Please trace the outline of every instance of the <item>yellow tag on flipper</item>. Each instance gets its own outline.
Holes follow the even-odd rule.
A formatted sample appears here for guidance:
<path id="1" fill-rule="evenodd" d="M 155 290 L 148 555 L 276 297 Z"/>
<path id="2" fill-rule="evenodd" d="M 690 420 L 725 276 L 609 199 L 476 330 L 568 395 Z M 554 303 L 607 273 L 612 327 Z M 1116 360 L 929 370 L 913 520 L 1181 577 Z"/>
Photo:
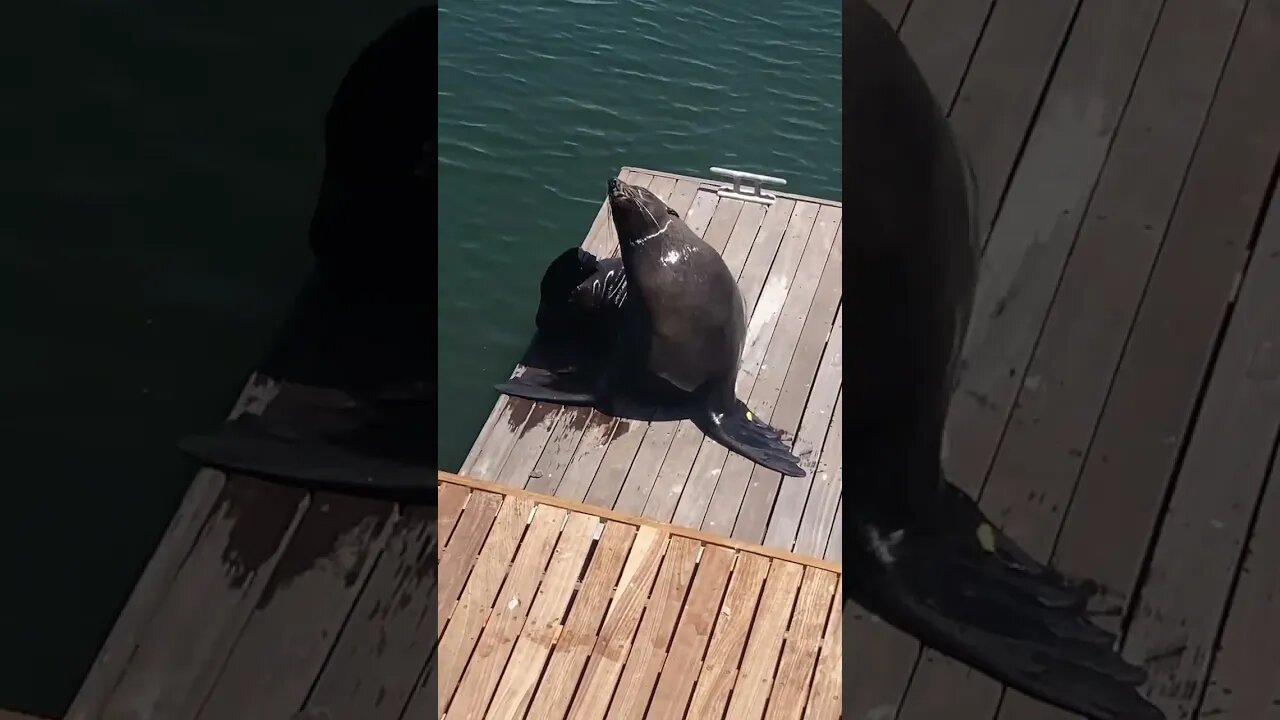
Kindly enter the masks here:
<path id="1" fill-rule="evenodd" d="M 988 552 L 994 552 L 996 543 L 994 528 L 990 524 L 984 523 L 977 528 L 977 536 L 979 543 L 984 550 Z"/>
<path id="2" fill-rule="evenodd" d="M 754 419 L 753 413 L 749 410 L 747 410 L 746 413 L 746 417 L 749 421 L 753 421 Z"/>

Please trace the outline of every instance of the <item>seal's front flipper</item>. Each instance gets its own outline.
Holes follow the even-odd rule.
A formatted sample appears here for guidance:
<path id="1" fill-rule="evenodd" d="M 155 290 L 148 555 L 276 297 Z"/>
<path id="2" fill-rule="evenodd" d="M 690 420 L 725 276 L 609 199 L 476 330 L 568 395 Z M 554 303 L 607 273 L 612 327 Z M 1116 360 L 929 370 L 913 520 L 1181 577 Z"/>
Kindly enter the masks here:
<path id="1" fill-rule="evenodd" d="M 847 585 L 850 598 L 925 643 L 956 658 L 1029 695 L 1098 720 L 1163 720 L 1163 714 L 1136 691 L 1146 678 L 1143 670 L 1124 661 L 1114 649 L 1116 637 L 1091 623 L 1085 606 L 1092 588 L 1072 582 L 1050 568 L 1031 559 L 983 517 L 972 500 L 949 486 L 941 507 L 925 521 L 900 529 L 884 526 L 854 509 L 855 539 L 845 550 L 845 562 L 855 564 Z"/>
<path id="2" fill-rule="evenodd" d="M 570 405 L 593 405 L 596 401 L 596 393 L 593 383 L 587 378 L 580 375 L 560 373 L 538 368 L 526 368 L 522 375 L 494 386 L 500 393 L 532 400 Z"/>
<path id="3" fill-rule="evenodd" d="M 758 419 L 741 401 L 736 401 L 731 409 L 721 414 L 708 407 L 704 412 L 694 416 L 693 421 L 706 435 L 733 451 L 765 467 L 791 477 L 803 477 L 807 474 L 799 465 L 799 461 L 784 441 L 781 432 Z"/>

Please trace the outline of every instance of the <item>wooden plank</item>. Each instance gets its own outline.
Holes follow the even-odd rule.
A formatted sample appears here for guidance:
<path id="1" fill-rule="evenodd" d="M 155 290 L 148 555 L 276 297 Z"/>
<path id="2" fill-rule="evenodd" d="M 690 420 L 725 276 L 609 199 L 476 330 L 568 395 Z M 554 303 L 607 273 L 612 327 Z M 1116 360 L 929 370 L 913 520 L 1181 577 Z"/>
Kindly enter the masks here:
<path id="1" fill-rule="evenodd" d="M 104 720 L 144 717 L 192 717 L 203 702 L 249 613 L 260 595 L 309 500 L 303 491 L 233 475 L 226 483 L 204 528 L 167 590 L 165 597 L 139 639 L 137 650 L 99 716 Z"/>
<path id="2" fill-rule="evenodd" d="M 435 671 L 439 673 L 437 682 L 440 710 L 444 709 L 459 681 L 504 580 L 508 567 L 520 546 L 534 503 L 526 498 L 507 497 L 488 535 L 472 573 L 448 622 L 442 616 L 438 625 L 441 635 Z M 428 701 L 422 690 L 414 693 L 410 706 Z M 546 523 L 534 522 L 533 527 L 545 531 Z M 429 681 L 426 688 L 434 687 Z"/>
<path id="3" fill-rule="evenodd" d="M 1239 573 L 1239 579 L 1220 644 L 1214 658 L 1202 705 L 1198 709 L 1198 717 L 1220 720 L 1277 720 L 1280 716 L 1280 686 L 1274 670 L 1280 667 L 1280 644 L 1274 643 L 1274 635 L 1261 629 L 1273 627 L 1280 614 L 1280 465 L 1273 459 L 1272 470 L 1256 524 Z"/>
<path id="4" fill-rule="evenodd" d="M 181 503 L 119 615 L 65 715 L 66 720 L 98 720 L 107 697 L 116 686 L 137 649 L 139 639 L 165 596 L 165 592 L 193 546 L 223 489 L 226 477 L 220 472 L 206 468 L 197 472 Z M 278 384 L 270 378 L 254 374 L 249 379 L 230 411 L 229 419 L 245 413 L 260 414 L 278 392 Z"/>
<path id="5" fill-rule="evenodd" d="M 691 538 L 700 542 L 728 547 L 789 562 L 817 567 L 837 573 L 843 572 L 840 564 L 775 548 L 765 547 L 693 528 L 660 522 L 611 509 L 594 506 L 564 498 L 539 494 L 509 487 L 506 491 L 509 496 L 528 498 L 536 503 L 550 505 L 568 510 L 592 514 L 605 519 L 658 529 L 675 536 Z M 440 471 L 438 475 L 441 482 L 462 484 L 479 490 L 487 490 L 495 487 L 485 482 Z"/>
<path id="6" fill-rule="evenodd" d="M 760 610 L 756 615 L 747 644 L 737 681 L 734 686 L 727 713 L 728 717 L 747 720 L 762 717 L 775 679 L 775 673 L 784 638 L 804 573 L 803 566 L 774 560 L 760 600 Z"/>
<path id="7" fill-rule="evenodd" d="M 819 279 L 826 275 L 825 267 L 833 264 L 839 267 L 842 256 L 836 245 L 841 241 L 839 208 L 823 208 L 820 212 L 784 304 L 752 390 L 752 410 L 782 432 L 794 436 L 799 429 L 809 392 L 821 367 L 823 346 L 831 332 L 831 319 L 836 315 L 841 287 L 837 287 L 818 297 Z M 762 543 L 782 478 L 782 474 L 751 462 L 743 471 L 748 477 L 735 519 L 730 526 L 734 537 L 753 543 Z M 835 389 L 826 387 L 827 396 L 818 401 L 829 406 L 834 403 Z"/>
<path id="8" fill-rule="evenodd" d="M 690 590 L 654 693 L 648 716 L 656 718 L 683 718 L 710 637 L 718 616 L 727 583 L 737 554 L 728 548 L 706 544 Z"/>
<path id="9" fill-rule="evenodd" d="M 673 422 L 648 422 L 636 420 L 629 423 L 629 433 L 643 433 L 643 438 L 639 443 L 634 455 L 634 461 L 625 464 L 625 475 L 620 479 L 617 473 L 624 470 L 623 463 L 605 461 L 594 482 L 601 484 L 602 492 L 605 488 L 622 487 L 615 506 L 630 512 L 639 512 L 654 480 L 670 445 L 677 423 Z M 682 213 L 681 205 L 685 201 L 672 198 L 671 207 Z M 690 183 L 679 192 L 692 192 L 696 190 L 696 186 Z M 619 460 L 627 457 L 625 452 Z"/>
<path id="10" fill-rule="evenodd" d="M 969 153 L 978 187 L 979 225 L 984 233 L 990 229 L 1043 95 L 1046 83 L 1055 72 L 1055 66 L 1064 42 L 1071 31 L 1080 0 L 1047 0 L 1031 3 L 1003 0 L 994 5 L 950 115 L 951 124 L 961 144 Z"/>
<path id="11" fill-rule="evenodd" d="M 570 720 L 600 720 L 604 718 L 624 664 L 630 651 L 647 600 L 668 545 L 669 536 L 665 532 L 646 533 L 647 528 L 641 528 L 603 624 L 590 656 L 577 693 L 573 700 L 569 716 Z M 650 543 L 645 535 L 653 536 Z"/>
<path id="12" fill-rule="evenodd" d="M 732 183 L 723 179 L 708 179 L 660 170 L 656 170 L 644 168 L 623 168 L 639 172 L 648 173 L 658 177 L 666 177 L 678 180 L 682 179 L 695 181 L 705 187 L 715 190 L 731 187 Z M 819 204 L 839 207 L 843 204 L 838 200 L 808 196 L 793 192 L 773 190 L 772 192 L 779 197 L 797 201 L 814 202 Z"/>
<path id="13" fill-rule="evenodd" d="M 1243 2 L 1205 3 L 1194 0 L 1170 0 L 1161 14 L 1159 3 L 1127 5 L 1129 29 L 1113 64 L 1096 67 L 1104 78 L 1113 71 L 1125 79 L 1138 72 L 1130 101 L 1123 105 L 1128 83 L 1103 85 L 1114 109 L 1106 127 L 1119 123 L 1096 184 L 1081 182 L 1077 203 L 1066 221 L 1050 206 L 1011 193 L 1005 217 L 1037 212 L 1047 239 L 1032 247 L 1005 248 L 999 222 L 987 255 L 993 268 L 1000 259 L 999 297 L 986 316 L 1000 315 L 983 325 L 984 341 L 969 359 L 963 407 L 980 415 L 961 414 L 951 444 L 978 466 L 952 463 L 956 474 L 965 476 L 968 489 L 982 487 L 982 506 L 1003 529 L 1033 555 L 1047 560 L 1071 495 L 1079 464 L 1096 422 L 1145 279 L 1171 212 L 1240 16 Z M 927 717 L 941 709 L 977 717 L 993 714 L 999 701 L 1000 685 L 958 662 L 928 650 L 908 696 L 904 719 Z M 1114 28 L 1119 18 L 1095 16 L 1089 4 L 1082 11 L 1080 30 L 1098 23 Z M 1030 709 L 1002 709 L 1005 717 L 1024 718 Z M 1051 182 L 1060 170 L 1046 168 L 1045 190 Z M 981 482 L 993 455 L 989 481 Z M 1099 172 L 1091 163 L 1087 176 Z"/>
<path id="14" fill-rule="evenodd" d="M 528 616 L 514 641 L 514 645 L 485 717 L 491 720 L 516 720 L 523 716 L 559 631 L 576 584 L 581 575 L 597 531 L 602 529 L 599 517 L 572 512 L 567 520 L 560 540 L 537 595 L 533 600 Z M 630 536 L 615 532 L 610 539 L 620 547 L 619 537 L 625 542 Z M 459 703 L 455 702 L 453 713 L 460 712 Z M 623 553 L 615 553 L 620 566 Z M 602 542 L 600 553 L 607 549 Z"/>
<path id="15" fill-rule="evenodd" d="M 446 622 L 453 612 L 459 594 L 468 578 L 503 504 L 503 496 L 496 493 L 482 491 L 473 493 L 449 544 L 440 552 L 439 573 L 437 637 L 443 633 Z"/>
<path id="16" fill-rule="evenodd" d="M 404 507 L 393 526 L 383 550 L 303 708 L 314 716 L 335 718 L 358 717 L 364 720 L 397 720 L 438 640 L 437 567 L 430 560 L 437 554 L 438 534 L 434 508 L 428 506 Z M 480 540 L 486 535 L 500 503 L 492 502 L 492 513 L 481 531 Z M 454 534 L 459 548 L 472 542 L 458 538 L 466 527 L 463 523 Z M 486 493 L 472 493 L 472 502 L 482 502 Z M 472 558 L 481 546 L 477 540 L 471 553 Z M 442 485 L 441 498 L 452 493 Z M 463 517 L 476 509 L 469 506 Z"/>
<path id="17" fill-rule="evenodd" d="M 450 485 L 438 487 L 437 512 L 439 545 L 442 550 L 450 538 L 459 517 L 462 513 L 470 493 L 470 489 L 461 486 Z"/>
<path id="18" fill-rule="evenodd" d="M 808 212 L 818 206 L 797 204 L 752 314 L 739 371 L 737 392 L 751 408 L 763 407 L 758 411 L 762 418 L 770 418 L 769 408 L 776 399 L 773 382 L 760 382 L 784 374 L 795 346 L 784 342 L 775 347 L 776 367 L 765 368 L 765 361 L 784 306 L 789 296 L 806 249 L 816 229 L 823 230 L 821 240 L 834 237 L 833 219 L 828 215 L 828 227 L 817 228 L 817 217 Z M 720 469 L 710 482 L 704 482 L 696 464 L 690 484 L 692 492 L 677 498 L 676 522 L 730 535 L 755 463 L 716 444 L 723 452 L 707 454 L 708 462 L 698 463 L 704 468 Z M 824 245 L 818 254 L 825 255 L 829 246 Z M 704 447 L 714 441 L 705 440 Z"/>
<path id="19" fill-rule="evenodd" d="M 631 432 L 640 434 L 633 449 L 629 444 L 620 446 L 618 453 L 610 452 L 617 459 L 601 467 L 588 498 L 629 513 L 642 514 L 660 470 L 662 462 L 674 443 L 677 458 L 687 452 L 686 447 L 702 437 L 695 427 L 687 422 L 682 424 L 667 423 L 652 432 L 662 434 L 649 437 L 649 428 L 632 428 Z M 729 199 L 720 205 L 720 217 L 714 217 L 703 240 L 720 252 L 727 266 L 735 276 L 740 274 L 747 257 L 746 248 L 750 247 L 759 232 L 763 232 L 761 222 L 767 216 L 763 206 Z M 730 248 L 743 248 L 742 252 L 730 252 Z"/>
<path id="20" fill-rule="evenodd" d="M 823 556 L 827 560 L 839 564 L 842 559 L 842 532 L 843 528 L 842 519 L 842 501 L 837 503 L 836 511 L 831 530 L 826 550 Z"/>
<path id="21" fill-rule="evenodd" d="M 767 717 L 789 720 L 799 720 L 803 715 L 818 656 L 824 643 L 824 633 L 833 603 L 839 605 L 839 598 L 834 595 L 839 577 L 830 572 L 806 568 L 776 672 L 776 681 L 768 702 Z"/>
<path id="22" fill-rule="evenodd" d="M 698 560 L 701 544 L 688 538 L 672 537 L 669 542 L 662 567 L 654 583 L 653 589 L 607 715 L 611 720 L 639 720 L 644 717 L 659 673 L 666 658 L 668 647 Z"/>
<path id="23" fill-rule="evenodd" d="M 786 288 L 799 262 L 816 218 L 819 205 L 801 202 L 787 209 L 780 201 L 772 207 L 751 247 L 739 279 L 739 287 L 750 319 L 736 383 L 737 395 L 750 401 L 751 393 L 785 296 Z M 698 448 L 686 456 L 694 458 L 691 467 L 683 464 L 675 465 L 663 482 L 655 488 L 645 507 L 645 515 L 691 527 L 707 527 L 702 522 L 722 474 L 728 450 L 691 427 L 687 431 L 690 444 L 696 439 Z M 764 305 L 758 302 L 764 294 L 766 286 L 770 289 Z M 717 530 L 727 535 L 732 525 Z"/>
<path id="24" fill-rule="evenodd" d="M 794 552 L 804 555 L 822 556 L 829 540 L 842 494 L 842 431 L 843 423 L 842 394 L 838 397 L 831 417 L 825 440 L 821 446 L 822 453 L 820 462 L 814 473 L 807 499 L 798 497 L 798 503 L 803 503 L 803 515 L 796 530 L 789 519 L 798 511 L 783 507 L 782 501 L 793 502 L 787 497 L 780 498 L 779 508 L 770 527 L 771 534 L 776 526 L 783 530 L 767 544 L 785 547 L 794 538 Z M 798 490 L 803 490 L 803 486 L 797 483 Z M 779 511 L 784 515 L 779 522 Z"/>
<path id="25" fill-rule="evenodd" d="M 1189 715 L 1198 703 L 1229 597 L 1280 430 L 1280 195 L 1274 197 L 1220 350 L 1150 563 L 1134 618 L 1125 638 L 1125 652 L 1131 657 L 1145 659 L 1149 673 L 1147 690 L 1153 702 L 1172 717 Z"/>
<path id="26" fill-rule="evenodd" d="M 806 720 L 835 720 L 840 717 L 842 709 L 843 663 L 843 588 L 841 579 L 837 584 L 818 659 L 804 716 Z"/>
<path id="27" fill-rule="evenodd" d="M 950 479 L 973 495 L 980 491 L 1026 365 L 1092 193 L 1160 9 L 1159 0 L 1142 0 L 1132 3 L 1090 2 L 1085 5 L 1048 91 L 1040 120 L 1036 125 L 981 264 L 972 317 L 963 352 L 963 370 L 958 391 L 953 395 L 948 422 L 950 434 L 948 468 Z"/>
<path id="28" fill-rule="evenodd" d="M 723 718 L 738 673 L 739 665 L 760 597 L 771 568 L 771 561 L 763 556 L 742 551 L 738 557 L 694 690 L 687 717 L 696 718 Z"/>
<path id="29" fill-rule="evenodd" d="M 517 554 L 464 672 L 450 703 L 447 686 L 440 689 L 441 710 L 447 709 L 448 717 L 469 720 L 482 718 L 525 621 L 530 607 L 542 581 L 550 558 L 568 518 L 567 511 L 543 505 L 536 508 L 534 518 Z M 568 540 L 578 544 L 583 555 L 590 536 L 582 534 L 579 526 Z M 578 514 L 581 519 L 595 520 Z"/>
<path id="30" fill-rule="evenodd" d="M 939 103 L 944 110 L 951 108 L 993 5 L 993 0 L 914 0 L 899 32 L 901 39 Z"/>
<path id="31" fill-rule="evenodd" d="M 1280 70 L 1280 45 L 1274 41 L 1280 22 L 1280 1 L 1263 0 L 1249 4 L 1156 266 L 1125 349 L 1056 549 L 1055 562 L 1065 573 L 1094 578 L 1111 591 L 1109 605 L 1123 609 L 1134 586 L 1202 384 L 1260 210 L 1265 201 L 1280 141 L 1280 96 L 1263 89 Z M 1115 629 L 1118 618 L 1098 618 Z M 1100 526 L 1109 529 L 1104 539 L 1097 536 Z"/>
<path id="32" fill-rule="evenodd" d="M 303 705 L 384 542 L 393 507 L 388 501 L 316 492 L 291 538 L 219 674 L 198 717 L 202 720 L 238 720 L 249 716 L 286 717 Z"/>
<path id="33" fill-rule="evenodd" d="M 562 720 L 567 712 L 601 625 L 609 599 L 632 549 L 637 534 L 635 526 L 617 522 L 607 522 L 587 572 L 570 610 L 568 618 L 552 648 L 539 648 L 550 654 L 545 671 L 536 688 L 530 687 L 521 693 L 522 707 L 510 717 L 546 718 L 550 720 Z M 643 529 L 642 536 L 646 549 L 657 536 L 657 530 Z M 529 712 L 525 714 L 523 706 L 529 706 Z"/>

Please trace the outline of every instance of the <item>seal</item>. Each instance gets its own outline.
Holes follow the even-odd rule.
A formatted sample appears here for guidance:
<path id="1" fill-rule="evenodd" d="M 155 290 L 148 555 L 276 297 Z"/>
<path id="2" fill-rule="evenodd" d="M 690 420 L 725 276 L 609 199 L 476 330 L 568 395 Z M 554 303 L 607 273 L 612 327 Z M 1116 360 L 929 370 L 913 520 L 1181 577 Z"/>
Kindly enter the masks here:
<path id="1" fill-rule="evenodd" d="M 985 517 L 974 500 L 946 479 L 941 459 L 943 432 L 972 306 L 979 248 L 973 174 L 928 86 L 891 26 L 863 0 L 845 4 L 844 172 L 857 189 L 844 198 L 844 215 L 854 226 L 846 234 L 845 343 L 854 350 L 845 357 L 844 471 L 846 596 L 926 643 L 1029 695 L 1092 718 L 1156 719 L 1164 715 L 1136 691 L 1146 675 L 1114 652 L 1115 637 L 1089 621 L 1085 605 L 1097 586 L 1069 578 L 1029 556 Z"/>
<path id="2" fill-rule="evenodd" d="M 746 335 L 746 311 L 736 280 L 719 254 L 688 227 L 678 214 L 651 192 L 613 177 L 608 184 L 609 206 L 621 246 L 621 258 L 601 261 L 584 251 L 569 250 L 552 262 L 543 278 L 538 330 L 574 360 L 558 363 L 546 363 L 496 387 L 500 392 L 529 399 L 597 407 L 615 413 L 619 398 L 645 398 L 648 403 L 687 409 L 689 418 L 710 438 L 750 460 L 788 476 L 803 477 L 805 473 L 780 431 L 768 425 L 736 397 L 735 385 Z"/>

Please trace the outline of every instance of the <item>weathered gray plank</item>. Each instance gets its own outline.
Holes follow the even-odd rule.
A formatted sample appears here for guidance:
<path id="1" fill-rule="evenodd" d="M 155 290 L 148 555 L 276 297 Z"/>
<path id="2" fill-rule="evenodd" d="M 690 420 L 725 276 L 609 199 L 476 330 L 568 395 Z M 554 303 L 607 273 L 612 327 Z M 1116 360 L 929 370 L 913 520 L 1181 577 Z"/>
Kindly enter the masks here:
<path id="1" fill-rule="evenodd" d="M 221 670 L 198 716 L 199 720 L 239 720 L 250 716 L 287 717 L 301 707 L 312 687 L 386 537 L 387 522 L 394 510 L 390 502 L 318 492 L 300 521 Z"/>
<path id="2" fill-rule="evenodd" d="M 220 472 L 205 468 L 197 473 L 151 558 L 126 602 L 65 716 L 69 720 L 96 720 L 102 712 L 102 706 L 119 681 L 135 651 L 141 635 L 165 596 L 165 592 L 195 542 L 225 484 L 225 476 Z M 252 375 L 228 415 L 232 419 L 243 413 L 260 414 L 277 392 L 279 386 L 270 377 Z"/>
<path id="3" fill-rule="evenodd" d="M 437 552 L 438 539 L 433 507 L 414 507 L 405 509 L 393 527 L 387 543 L 303 708 L 316 717 L 359 717 L 363 720 L 397 720 L 437 641 L 436 622 L 438 572 L 434 558 Z"/>
<path id="4" fill-rule="evenodd" d="M 1276 682 L 1274 669 L 1280 667 L 1280 646 L 1270 634 L 1259 629 L 1273 627 L 1280 614 L 1280 463 L 1273 466 L 1251 540 L 1246 550 L 1236 589 L 1218 651 L 1215 655 L 1198 717 L 1218 720 L 1277 720 L 1280 716 L 1280 683 Z"/>
<path id="5" fill-rule="evenodd" d="M 169 586 L 163 600 L 139 638 L 137 649 L 99 716 L 102 720 L 130 720 L 147 717 L 192 717 L 197 713 L 247 618 L 258 599 L 309 501 L 306 492 L 234 475 L 226 483 L 200 535 Z"/>
<path id="6" fill-rule="evenodd" d="M 1218 637 L 1218 632 L 1280 429 L 1280 197 L 1275 198 L 1247 271 L 1172 496 L 1125 643 L 1126 655 L 1146 662 L 1151 700 L 1172 717 L 1188 716 L 1198 703 Z"/>
<path id="7" fill-rule="evenodd" d="M 947 111 L 952 105 L 992 8 L 994 0 L 914 0 L 898 33 L 942 108 Z"/>
<path id="8" fill-rule="evenodd" d="M 984 232 L 990 228 L 1041 97 L 1072 24 L 1079 0 L 1041 0 L 1037 2 L 999 0 L 992 11 L 949 118 L 963 148 L 968 149 L 977 181 L 980 207 L 980 225 Z M 1104 0 L 1103 4 L 1128 6 L 1134 3 L 1114 3 Z"/>
<path id="9" fill-rule="evenodd" d="M 751 410 L 768 420 L 772 426 L 795 437 L 800 429 L 807 399 L 829 410 L 834 403 L 837 388 L 823 387 L 819 397 L 809 391 L 816 390 L 815 379 L 820 370 L 824 344 L 832 332 L 831 319 L 837 311 L 841 289 L 840 212 L 838 208 L 825 208 L 820 213 L 779 319 L 752 393 L 756 400 Z M 755 543 L 763 542 L 783 475 L 760 465 L 753 465 L 732 530 L 732 537 Z M 801 467 L 811 474 L 817 458 L 801 459 Z M 788 483 L 805 484 L 812 478 L 810 474 L 803 478 L 787 478 Z M 826 262 L 820 272 L 814 267 L 825 248 Z M 805 439 L 809 443 L 820 442 L 823 430 L 814 428 L 815 437 Z M 822 292 L 820 278 L 836 285 Z M 804 449 L 797 437 L 793 448 L 798 452 Z M 826 231 L 834 225 L 834 233 Z"/>
<path id="10" fill-rule="evenodd" d="M 1156 266 L 1128 341 L 1055 552 L 1055 563 L 1070 574 L 1095 578 L 1112 592 L 1111 604 L 1124 606 L 1136 581 L 1156 519 L 1218 337 L 1219 329 L 1245 260 L 1250 237 L 1266 197 L 1280 143 L 1280 95 L 1265 89 L 1280 70 L 1280 1 L 1257 0 L 1249 4 Z M 1099 542 L 1097 528 L 1109 528 L 1105 542 Z"/>

